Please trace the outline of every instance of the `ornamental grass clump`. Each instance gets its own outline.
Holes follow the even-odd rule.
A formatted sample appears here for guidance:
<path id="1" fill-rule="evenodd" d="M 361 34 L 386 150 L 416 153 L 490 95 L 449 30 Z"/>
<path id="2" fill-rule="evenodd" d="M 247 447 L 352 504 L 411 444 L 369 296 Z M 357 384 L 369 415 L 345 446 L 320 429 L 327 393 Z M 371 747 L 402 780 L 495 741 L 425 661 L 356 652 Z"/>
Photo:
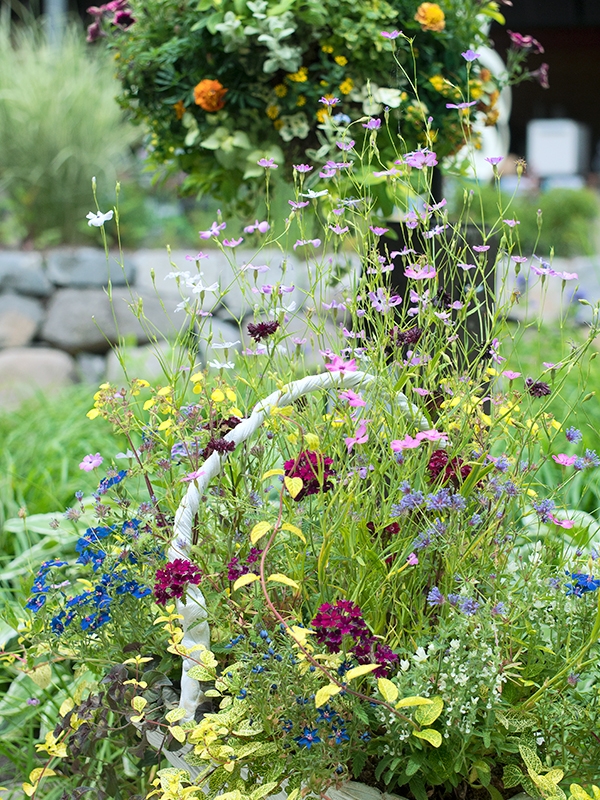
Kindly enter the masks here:
<path id="1" fill-rule="evenodd" d="M 576 417 L 585 401 L 583 361 L 600 326 L 595 305 L 588 338 L 576 345 L 566 342 L 524 374 L 514 369 L 518 339 L 531 323 L 507 323 L 506 309 L 494 306 L 488 276 L 493 265 L 508 263 L 559 293 L 577 276 L 557 272 L 521 249 L 516 222 L 507 212 L 478 231 L 478 244 L 466 237 L 464 222 L 449 223 L 444 199 L 430 196 L 435 141 L 384 161 L 377 137 L 390 137 L 389 120 L 384 116 L 348 123 L 339 134 L 343 162 L 323 171 L 311 190 L 304 183 L 313 166 L 296 164 L 283 234 L 271 218 L 246 225 L 255 247 L 251 262 L 238 263 L 240 239 L 225 239 L 231 220 L 220 216 L 199 238 L 220 249 L 230 263 L 235 284 L 207 278 L 210 254 L 200 252 L 168 275 L 180 289 L 182 322 L 172 366 L 152 385 L 143 375 L 99 386 L 87 415 L 91 426 L 108 421 L 124 446 L 117 460 L 101 452 L 72 452 L 85 475 L 97 474 L 97 488 L 90 497 L 80 496 L 59 528 L 78 530 L 63 558 L 44 562 L 28 586 L 18 655 L 23 671 L 62 669 L 66 658 L 87 685 L 60 712 L 38 746 L 40 760 L 26 787 L 32 798 L 48 785 L 99 785 L 103 737 L 149 765 L 147 797 L 261 799 L 285 788 L 288 798 L 318 797 L 352 780 L 415 799 L 500 795 L 519 785 L 534 797 L 564 797 L 563 784 L 599 780 L 597 672 L 600 629 L 597 521 L 578 507 L 569 488 L 581 473 L 594 476 L 600 457 L 581 442 Z M 363 177 L 384 172 L 387 191 L 415 199 L 403 222 L 404 243 L 389 242 Z M 251 312 L 238 320 L 239 341 L 217 342 L 210 321 L 235 289 Z M 554 405 L 571 374 L 581 376 L 581 396 L 569 404 Z M 260 156 L 265 179 L 284 164 Z M 408 287 L 401 295 L 391 287 L 394 273 L 403 273 Z M 199 361 L 199 340 L 208 346 L 207 364 Z M 303 264 L 294 273 L 289 253 Z"/>

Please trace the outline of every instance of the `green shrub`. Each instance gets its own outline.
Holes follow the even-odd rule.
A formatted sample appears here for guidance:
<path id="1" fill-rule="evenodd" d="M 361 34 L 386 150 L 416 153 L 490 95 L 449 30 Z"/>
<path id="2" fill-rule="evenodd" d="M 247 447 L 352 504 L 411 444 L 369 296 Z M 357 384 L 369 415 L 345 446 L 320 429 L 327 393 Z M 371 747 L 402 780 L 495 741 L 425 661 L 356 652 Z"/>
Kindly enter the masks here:
<path id="1" fill-rule="evenodd" d="M 110 62 L 105 53 L 90 53 L 81 31 L 76 25 L 67 29 L 60 49 L 50 47 L 39 27 L 30 25 L 13 31 L 5 21 L 0 28 L 0 187 L 19 226 L 28 239 L 40 244 L 72 241 L 86 234 L 85 214 L 92 208 L 91 178 L 96 175 L 100 187 L 112 187 L 119 170 L 126 166 L 130 157 L 130 146 L 137 134 L 125 123 L 115 100 L 115 83 Z"/>

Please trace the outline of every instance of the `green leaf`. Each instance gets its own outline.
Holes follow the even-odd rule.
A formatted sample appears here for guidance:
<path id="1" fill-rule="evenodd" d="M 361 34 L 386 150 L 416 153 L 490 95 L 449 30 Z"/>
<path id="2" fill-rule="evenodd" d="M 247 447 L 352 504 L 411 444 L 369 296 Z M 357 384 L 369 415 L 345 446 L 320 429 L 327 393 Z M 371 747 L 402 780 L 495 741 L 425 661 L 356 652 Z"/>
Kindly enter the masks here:
<path id="1" fill-rule="evenodd" d="M 398 698 L 399 690 L 393 682 L 386 678 L 379 678 L 377 682 L 378 690 L 386 702 L 393 703 Z"/>
<path id="2" fill-rule="evenodd" d="M 368 760 L 368 756 L 365 750 L 356 750 L 352 756 L 352 774 L 355 779 L 359 778 Z M 577 797 L 576 800 L 591 800 L 591 798 L 585 798 Z"/>
<path id="3" fill-rule="evenodd" d="M 440 715 L 443 709 L 444 704 L 442 698 L 438 696 L 431 698 L 432 704 L 418 707 L 415 713 L 415 719 L 420 725 L 424 726 L 431 725 Z"/>
<path id="4" fill-rule="evenodd" d="M 534 749 L 526 745 L 520 744 L 519 747 L 519 751 L 529 773 L 535 773 L 536 775 L 543 771 L 543 765 L 540 759 Z"/>
<path id="5" fill-rule="evenodd" d="M 215 680 L 215 674 L 210 672 L 202 665 L 198 664 L 191 667 L 187 673 L 189 677 L 195 680 L 206 682 L 211 682 Z"/>
<path id="6" fill-rule="evenodd" d="M 255 719 L 253 720 L 247 719 L 242 721 L 238 724 L 233 732 L 233 735 L 238 736 L 252 736 L 263 732 L 263 726 Z"/>
<path id="7" fill-rule="evenodd" d="M 504 767 L 502 780 L 505 788 L 512 788 L 520 785 L 524 776 L 520 768 L 512 763 Z"/>
<path id="8" fill-rule="evenodd" d="M 441 745 L 442 741 L 442 736 L 437 730 L 428 728 L 420 731 L 413 731 L 413 736 L 428 741 L 433 747 L 437 748 Z"/>
<path id="9" fill-rule="evenodd" d="M 405 772 L 408 777 L 412 777 L 414 775 L 419 771 L 421 767 L 421 763 L 412 756 L 408 761 L 405 767 Z"/>

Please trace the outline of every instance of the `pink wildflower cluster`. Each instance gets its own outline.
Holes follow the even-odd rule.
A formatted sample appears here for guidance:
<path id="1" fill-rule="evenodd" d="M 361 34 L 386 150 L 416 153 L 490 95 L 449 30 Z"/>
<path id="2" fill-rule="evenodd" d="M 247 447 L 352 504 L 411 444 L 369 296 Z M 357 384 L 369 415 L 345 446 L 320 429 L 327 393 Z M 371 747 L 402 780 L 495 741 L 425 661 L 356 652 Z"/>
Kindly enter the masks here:
<path id="1" fill-rule="evenodd" d="M 184 592 L 188 584 L 199 585 L 201 578 L 201 573 L 200 569 L 189 561 L 184 559 L 177 559 L 167 563 L 164 568 L 157 570 L 154 591 L 156 602 L 165 606 L 170 599 L 183 597 Z"/>
<path id="2" fill-rule="evenodd" d="M 330 479 L 336 474 L 331 468 L 333 462 L 332 458 L 313 451 L 303 451 L 294 459 L 290 459 L 284 463 L 285 476 L 292 478 L 300 478 L 304 484 L 300 492 L 296 495 L 295 500 L 299 501 L 307 496 L 331 490 L 333 486 Z"/>
<path id="3" fill-rule="evenodd" d="M 346 635 L 354 641 L 349 650 L 356 658 L 360 664 L 375 663 L 380 665 L 374 672 L 375 677 L 383 677 L 387 675 L 392 665 L 397 661 L 398 657 L 387 645 L 378 642 L 371 634 L 364 620 L 361 609 L 354 603 L 348 600 L 339 600 L 333 605 L 326 603 L 320 606 L 316 615 L 311 624 L 315 629 L 317 641 L 326 646 L 330 653 L 338 653 L 342 648 L 343 640 Z"/>
<path id="4" fill-rule="evenodd" d="M 111 23 L 116 26 L 125 29 L 129 28 L 136 20 L 129 9 L 127 0 L 110 0 L 112 1 L 98 7 L 92 6 L 87 9 L 87 13 L 94 17 L 94 22 L 88 26 L 87 33 L 87 42 L 91 43 L 106 35 L 102 28 L 102 19 L 112 14 Z"/>

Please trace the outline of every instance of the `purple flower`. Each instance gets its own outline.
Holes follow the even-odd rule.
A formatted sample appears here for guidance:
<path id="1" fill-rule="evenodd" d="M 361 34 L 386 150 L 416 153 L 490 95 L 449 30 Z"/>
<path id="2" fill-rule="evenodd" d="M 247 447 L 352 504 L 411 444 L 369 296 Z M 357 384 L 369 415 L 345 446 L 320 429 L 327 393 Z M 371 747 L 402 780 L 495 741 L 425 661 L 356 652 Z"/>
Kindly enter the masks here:
<path id="1" fill-rule="evenodd" d="M 234 248 L 243 242 L 243 237 L 241 237 L 237 239 L 224 239 L 223 241 L 223 245 L 227 247 Z"/>
<path id="2" fill-rule="evenodd" d="M 341 141 L 336 142 L 336 146 L 341 150 L 343 151 L 347 151 L 351 150 L 354 146 L 355 145 L 355 141 L 354 140 L 350 140 L 350 141 L 346 143 Z"/>
<path id="3" fill-rule="evenodd" d="M 550 517 L 555 507 L 555 503 L 550 499 L 544 499 L 537 503 L 532 503 L 534 509 L 537 513 L 540 519 L 540 521 L 544 523 L 550 521 Z"/>
<path id="4" fill-rule="evenodd" d="M 530 377 L 525 380 L 525 386 L 528 392 L 532 397 L 539 398 L 549 395 L 551 393 L 551 389 L 547 383 L 540 381 L 535 381 Z"/>
<path id="5" fill-rule="evenodd" d="M 79 465 L 79 468 L 84 471 L 89 472 L 101 465 L 103 462 L 103 458 L 99 453 L 94 454 L 89 454 L 84 456 L 82 461 Z"/>
<path id="6" fill-rule="evenodd" d="M 305 207 L 309 205 L 311 201 L 305 201 L 297 202 L 292 200 L 288 200 L 289 205 L 295 210 L 297 210 Z"/>
<path id="7" fill-rule="evenodd" d="M 263 339 L 265 339 L 274 334 L 279 329 L 279 321 L 274 321 L 253 323 L 249 323 L 247 327 L 248 332 L 252 339 L 257 342 Z"/>
<path id="8" fill-rule="evenodd" d="M 429 592 L 427 597 L 427 601 L 428 605 L 432 606 L 436 606 L 441 605 L 445 603 L 445 597 L 443 596 L 438 588 L 434 586 Z"/>
<path id="9" fill-rule="evenodd" d="M 26 704 L 29 706 L 36 706 L 40 705 L 40 701 L 39 699 L 34 697 L 31 697 L 27 699 Z"/>
<path id="10" fill-rule="evenodd" d="M 219 233 L 226 228 L 226 223 L 224 222 L 220 224 L 213 222 L 209 230 L 199 232 L 200 238 L 204 240 L 210 239 L 212 237 L 217 237 L 221 234 Z"/>
<path id="11" fill-rule="evenodd" d="M 549 65 L 546 63 L 542 63 L 540 67 L 537 70 L 530 72 L 530 77 L 537 79 L 541 87 L 545 89 L 549 89 L 549 82 L 548 78 L 549 72 Z"/>
<path id="12" fill-rule="evenodd" d="M 520 224 L 520 221 L 519 221 L 512 219 L 504 219 L 503 222 L 511 228 L 514 228 L 515 226 Z"/>
<path id="13" fill-rule="evenodd" d="M 299 247 L 304 246 L 309 244 L 315 247 L 319 247 L 322 241 L 318 238 L 308 240 L 297 240 L 293 246 L 294 251 Z"/>
<path id="14" fill-rule="evenodd" d="M 530 50 L 535 54 L 540 54 L 544 53 L 544 49 L 540 43 L 533 37 L 529 35 L 524 35 L 516 32 L 508 31 L 507 32 L 510 38 L 512 44 L 516 49 Z"/>
<path id="15" fill-rule="evenodd" d="M 307 173 L 313 170 L 313 167 L 309 165 L 305 164 L 300 164 L 296 165 L 293 165 L 293 168 L 296 172 L 301 173 Z"/>
<path id="16" fill-rule="evenodd" d="M 115 13 L 113 20 L 113 24 L 114 24 L 125 29 L 129 27 L 136 22 L 136 18 L 127 10 L 120 10 Z"/>
<path id="17" fill-rule="evenodd" d="M 322 96 L 319 100 L 319 102 L 327 107 L 331 107 L 336 105 L 340 102 L 339 98 L 335 97 L 327 98 L 329 97 Z"/>
<path id="18" fill-rule="evenodd" d="M 472 62 L 481 56 L 473 50 L 469 48 L 464 52 L 461 53 L 462 57 L 468 62 Z"/>
<path id="19" fill-rule="evenodd" d="M 386 291 L 383 287 L 379 287 L 376 292 L 371 291 L 368 294 L 372 307 L 380 313 L 388 314 L 392 307 L 399 305 L 402 301 L 402 298 L 398 295 L 393 295 L 389 298 Z"/>
<path id="20" fill-rule="evenodd" d="M 457 104 L 446 103 L 446 108 L 453 109 L 462 110 L 476 105 L 477 101 L 471 101 L 469 102 L 464 102 Z"/>
<path id="21" fill-rule="evenodd" d="M 262 158 L 257 161 L 258 165 L 266 169 L 270 168 L 277 169 L 278 165 L 274 163 L 274 159 L 272 158 L 266 159 L 268 158 Z"/>
<path id="22" fill-rule="evenodd" d="M 255 223 L 245 227 L 243 232 L 251 234 L 255 232 L 266 233 L 271 227 L 267 220 L 259 222 L 257 219 Z"/>
<path id="23" fill-rule="evenodd" d="M 393 40 L 397 38 L 397 37 L 401 35 L 401 31 L 395 30 L 389 32 L 387 31 L 382 31 L 380 35 L 384 38 L 391 40 Z"/>
<path id="24" fill-rule="evenodd" d="M 497 157 L 486 157 L 485 160 L 493 166 L 495 166 L 499 164 L 504 158 L 505 157 L 499 156 Z"/>
<path id="25" fill-rule="evenodd" d="M 565 432 L 565 436 L 569 442 L 576 443 L 581 441 L 583 437 L 581 431 L 576 428 L 572 426 L 567 428 Z"/>
<path id="26" fill-rule="evenodd" d="M 403 159 L 404 163 L 417 169 L 422 169 L 425 167 L 433 167 L 438 163 L 436 154 L 427 149 L 410 152 L 406 154 Z"/>
<path id="27" fill-rule="evenodd" d="M 369 229 L 377 236 L 381 236 L 388 232 L 390 230 L 387 228 L 376 226 L 369 226 Z"/>
<path id="28" fill-rule="evenodd" d="M 353 437 L 346 437 L 344 440 L 349 454 L 353 448 L 357 444 L 362 444 L 367 442 L 369 438 L 368 433 L 366 433 L 367 420 L 362 420 L 359 425 Z"/>
<path id="29" fill-rule="evenodd" d="M 421 268 L 416 270 L 412 267 L 417 265 L 410 266 L 404 271 L 404 275 L 415 280 L 431 279 L 436 277 L 437 273 L 434 267 L 431 265 L 426 264 Z"/>
<path id="30" fill-rule="evenodd" d="M 472 248 L 475 252 L 482 253 L 488 251 L 491 247 L 488 245 L 476 245 Z"/>
<path id="31" fill-rule="evenodd" d="M 378 130 L 381 126 L 381 120 L 379 119 L 371 118 L 366 124 L 361 125 L 368 130 Z"/>
<path id="32" fill-rule="evenodd" d="M 470 598 L 466 598 L 460 603 L 459 607 L 462 613 L 463 613 L 467 616 L 471 616 L 475 615 L 481 605 L 475 600 Z"/>
<path id="33" fill-rule="evenodd" d="M 491 614 L 494 616 L 504 616 L 506 613 L 506 606 L 504 602 L 500 601 L 494 605 L 491 610 Z"/>

